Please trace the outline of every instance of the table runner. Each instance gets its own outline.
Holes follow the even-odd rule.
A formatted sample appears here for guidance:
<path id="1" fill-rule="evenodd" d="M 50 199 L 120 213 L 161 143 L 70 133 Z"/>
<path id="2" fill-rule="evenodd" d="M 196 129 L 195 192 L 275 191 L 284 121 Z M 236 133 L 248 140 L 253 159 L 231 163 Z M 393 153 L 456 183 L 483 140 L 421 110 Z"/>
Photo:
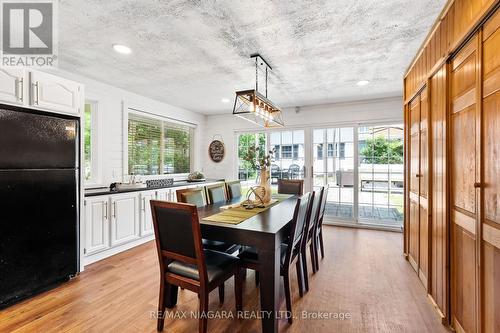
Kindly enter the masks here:
<path id="1" fill-rule="evenodd" d="M 275 201 L 263 208 L 259 208 L 247 209 L 243 207 L 239 206 L 229 206 L 221 207 L 222 211 L 216 214 L 203 218 L 203 220 L 207 221 L 223 223 L 234 224 L 238 224 L 258 214 L 267 210 L 280 202 L 289 198 L 294 195 L 282 194 L 274 194 L 272 198 Z"/>

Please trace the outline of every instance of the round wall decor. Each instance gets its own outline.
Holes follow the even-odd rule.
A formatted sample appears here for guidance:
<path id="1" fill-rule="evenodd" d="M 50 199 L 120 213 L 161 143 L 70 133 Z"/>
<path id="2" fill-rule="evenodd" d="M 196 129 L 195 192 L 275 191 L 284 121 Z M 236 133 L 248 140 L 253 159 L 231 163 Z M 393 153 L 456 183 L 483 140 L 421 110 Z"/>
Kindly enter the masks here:
<path id="1" fill-rule="evenodd" d="M 224 143 L 220 140 L 215 140 L 215 139 L 210 143 L 209 147 L 208 152 L 209 150 L 209 155 L 212 161 L 217 163 L 221 161 L 224 157 L 225 151 Z"/>

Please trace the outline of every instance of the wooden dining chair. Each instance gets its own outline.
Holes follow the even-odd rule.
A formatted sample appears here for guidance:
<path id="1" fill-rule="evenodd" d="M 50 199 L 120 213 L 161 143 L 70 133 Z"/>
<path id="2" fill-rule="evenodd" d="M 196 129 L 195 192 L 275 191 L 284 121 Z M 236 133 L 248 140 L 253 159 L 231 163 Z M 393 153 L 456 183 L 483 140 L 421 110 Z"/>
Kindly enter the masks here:
<path id="1" fill-rule="evenodd" d="M 162 332 L 164 325 L 164 309 L 174 307 L 177 300 L 177 288 L 181 287 L 199 294 L 199 333 L 207 333 L 207 317 L 210 292 L 219 286 L 220 303 L 224 302 L 224 291 L 223 286 L 225 281 L 234 276 L 235 284 L 236 311 L 242 311 L 242 286 L 241 271 L 238 258 L 225 253 L 209 250 L 203 248 L 199 220 L 196 206 L 191 204 L 176 203 L 161 201 L 151 200 L 151 207 L 160 271 L 160 283 L 157 330 Z"/>
<path id="2" fill-rule="evenodd" d="M 177 201 L 183 203 L 193 204 L 197 207 L 201 207 L 205 206 L 207 202 L 206 197 L 205 188 L 189 188 L 187 189 L 181 189 L 176 191 L 177 197 Z M 233 253 L 241 248 L 241 246 L 234 244 L 227 243 L 222 241 L 203 239 L 202 241 L 204 249 L 208 249 L 228 253 Z"/>
<path id="3" fill-rule="evenodd" d="M 315 227 L 314 238 L 315 246 L 314 244 L 315 251 L 316 271 L 320 270 L 319 269 L 319 264 L 318 247 L 321 251 L 321 255 L 322 259 L 324 258 L 324 245 L 322 229 L 323 221 L 325 212 L 328 193 L 329 188 L 328 186 L 324 188 L 321 202 L 319 210 L 319 216 Z"/>
<path id="4" fill-rule="evenodd" d="M 283 194 L 303 195 L 303 186 L 304 180 L 279 179 L 278 182 L 278 193 Z"/>
<path id="5" fill-rule="evenodd" d="M 317 262 L 317 255 L 315 239 L 315 235 L 317 223 L 320 215 L 320 210 L 324 187 L 322 187 L 318 190 L 313 192 L 311 196 L 312 203 L 304 229 L 303 240 L 301 246 L 301 257 L 303 261 L 304 279 L 305 290 L 309 292 L 309 284 L 306 252 L 308 247 L 310 248 L 311 266 L 314 274 L 316 272 Z"/>
<path id="6" fill-rule="evenodd" d="M 204 188 L 188 188 L 184 189 L 180 189 L 176 191 L 177 201 L 179 202 L 192 204 L 196 206 L 197 207 L 202 207 L 206 205 L 207 201 L 206 197 L 205 190 Z"/>
<path id="7" fill-rule="evenodd" d="M 226 192 L 226 188 L 225 183 L 219 183 L 221 184 L 209 185 L 205 187 L 207 200 L 208 204 L 213 204 L 227 201 L 228 200 Z"/>
<path id="8" fill-rule="evenodd" d="M 305 224 L 311 207 L 311 193 L 306 193 L 297 200 L 292 221 L 290 227 L 290 231 L 288 239 L 288 243 L 281 244 L 280 249 L 281 253 L 280 268 L 280 274 L 284 280 L 285 298 L 287 311 L 292 312 L 291 300 L 290 277 L 290 268 L 295 263 L 299 289 L 299 293 L 302 297 L 304 292 L 303 285 L 303 275 L 301 247 Z M 241 267 L 255 270 L 257 275 L 260 269 L 260 266 L 257 249 L 251 247 L 247 247 L 238 255 L 241 260 L 240 265 Z M 287 319 L 290 324 L 293 322 L 292 315 Z"/>
<path id="9" fill-rule="evenodd" d="M 242 194 L 241 182 L 238 180 L 234 180 L 236 181 L 229 181 L 225 183 L 227 191 L 228 199 L 233 199 L 241 197 L 243 193 Z"/>

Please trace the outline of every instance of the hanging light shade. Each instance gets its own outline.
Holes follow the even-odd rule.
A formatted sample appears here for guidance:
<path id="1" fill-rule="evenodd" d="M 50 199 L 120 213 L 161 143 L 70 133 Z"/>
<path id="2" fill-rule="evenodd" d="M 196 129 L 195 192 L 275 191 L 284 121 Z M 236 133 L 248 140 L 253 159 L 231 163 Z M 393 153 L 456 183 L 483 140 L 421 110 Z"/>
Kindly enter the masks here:
<path id="1" fill-rule="evenodd" d="M 267 78 L 268 68 L 272 69 L 260 55 L 257 54 L 250 56 L 256 59 L 256 85 L 255 89 L 249 90 L 237 91 L 233 111 L 233 115 L 234 115 L 263 127 L 268 128 L 284 127 L 284 123 L 281 110 L 267 98 Z M 265 89 L 266 91 L 265 96 L 258 92 L 258 70 L 259 58 L 261 62 L 261 66 L 265 64 L 266 81 Z"/>

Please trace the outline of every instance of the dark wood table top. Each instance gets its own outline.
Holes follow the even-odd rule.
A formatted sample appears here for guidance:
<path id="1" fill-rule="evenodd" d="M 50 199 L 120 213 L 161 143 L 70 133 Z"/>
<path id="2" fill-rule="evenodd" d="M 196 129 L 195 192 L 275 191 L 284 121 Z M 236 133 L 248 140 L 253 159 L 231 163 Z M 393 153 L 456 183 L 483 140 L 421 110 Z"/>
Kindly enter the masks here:
<path id="1" fill-rule="evenodd" d="M 276 204 L 270 208 L 238 224 L 223 223 L 203 220 L 203 218 L 220 212 L 220 207 L 223 206 L 237 203 L 242 201 L 242 198 L 234 199 L 226 202 L 206 206 L 198 208 L 198 212 L 201 224 L 220 227 L 256 232 L 267 234 L 275 234 L 282 230 L 292 220 L 297 198 L 295 196 L 284 200 Z"/>

